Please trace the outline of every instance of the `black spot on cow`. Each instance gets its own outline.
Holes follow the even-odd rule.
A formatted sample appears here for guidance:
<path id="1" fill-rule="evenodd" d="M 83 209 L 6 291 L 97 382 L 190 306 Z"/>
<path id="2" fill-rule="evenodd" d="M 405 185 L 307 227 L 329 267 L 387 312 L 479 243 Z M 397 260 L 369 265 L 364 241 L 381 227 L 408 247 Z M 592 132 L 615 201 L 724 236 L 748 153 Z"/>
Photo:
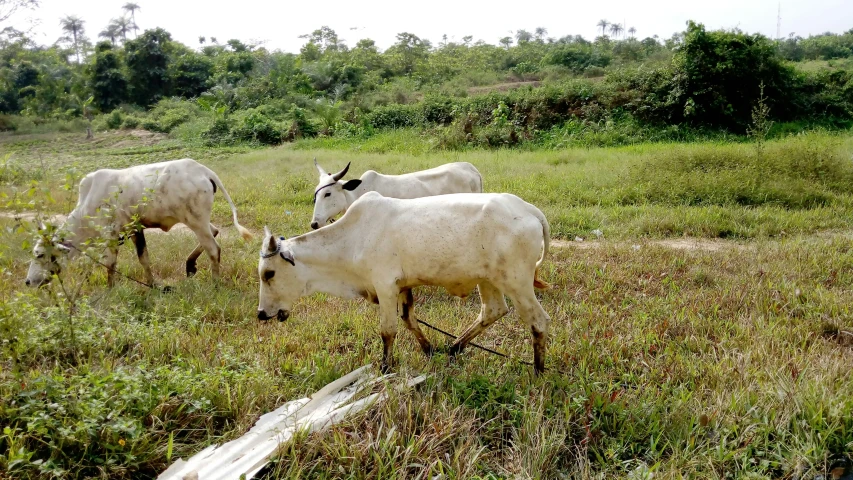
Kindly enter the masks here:
<path id="1" fill-rule="evenodd" d="M 217 187 L 215 183 L 211 178 L 210 181 L 213 187 L 213 193 L 215 194 L 217 191 Z"/>

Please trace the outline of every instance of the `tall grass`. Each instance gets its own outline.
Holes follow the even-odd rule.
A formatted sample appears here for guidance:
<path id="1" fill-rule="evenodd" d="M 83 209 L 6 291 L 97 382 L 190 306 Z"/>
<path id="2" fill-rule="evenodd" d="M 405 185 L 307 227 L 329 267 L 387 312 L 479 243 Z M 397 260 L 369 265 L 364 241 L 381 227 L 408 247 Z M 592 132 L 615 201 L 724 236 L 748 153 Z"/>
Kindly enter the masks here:
<path id="1" fill-rule="evenodd" d="M 524 152 L 510 150 L 379 154 L 329 150 L 196 148 L 172 139 L 149 145 L 123 134 L 102 134 L 96 146 L 69 135 L 0 141 L 22 168 L 34 168 L 42 157 L 52 165 L 32 196 L 45 210 L 67 213 L 76 197 L 60 190 L 67 172 L 192 156 L 215 169 L 236 202 L 241 223 L 259 233 L 264 225 L 288 236 L 307 231 L 315 174 L 313 156 L 329 169 L 353 160 L 353 173 L 369 169 L 396 174 L 456 160 L 473 162 L 483 173 L 487 191 L 510 191 L 543 208 L 557 237 L 572 238 L 600 228 L 607 240 L 588 248 L 553 248 L 546 265 L 545 278 L 556 287 L 540 296 L 552 320 L 548 365 L 554 369 L 538 379 L 523 365 L 472 350 L 451 363 L 442 353 L 427 360 L 407 332 L 401 332 L 396 350 L 402 374 L 428 373 L 432 377 L 421 390 L 391 397 L 384 405 L 289 445 L 272 466 L 267 478 L 617 478 L 815 478 L 845 464 L 853 446 L 853 382 L 850 377 L 853 251 L 848 238 L 851 217 L 850 137 L 814 135 L 769 142 L 759 163 L 750 144 L 640 145 L 619 148 Z M 80 262 L 65 271 L 83 284 L 83 298 L 75 312 L 73 343 L 61 297 L 23 289 L 32 233 L 9 217 L 0 217 L 0 461 L 0 476 L 19 478 L 142 478 L 154 476 L 176 458 L 243 434 L 259 416 L 287 400 L 308 394 L 340 375 L 379 357 L 378 310 L 372 304 L 317 295 L 302 300 L 284 324 L 262 324 L 255 320 L 257 243 L 243 243 L 231 229 L 228 205 L 217 194 L 213 222 L 222 228 L 222 280 L 212 281 L 203 259 L 197 277 L 184 279 L 184 260 L 197 241 L 182 232 L 148 236 L 153 273 L 175 291 L 148 291 L 126 280 L 107 292 L 104 271 Z M 477 318 L 478 299 L 458 300 L 435 288 L 416 290 L 416 316 L 455 333 Z M 521 358 L 530 357 L 529 334 L 514 312 L 484 333 L 481 342 Z M 670 249 L 646 238 L 686 235 L 742 237 L 736 246 L 715 251 Z M 132 247 L 122 248 L 118 268 L 132 277 L 142 278 Z M 3 183 L 2 193 L 23 192 L 24 184 Z M 53 192 L 55 204 L 43 197 L 43 189 Z M 435 344 L 447 341 L 427 331 Z"/>

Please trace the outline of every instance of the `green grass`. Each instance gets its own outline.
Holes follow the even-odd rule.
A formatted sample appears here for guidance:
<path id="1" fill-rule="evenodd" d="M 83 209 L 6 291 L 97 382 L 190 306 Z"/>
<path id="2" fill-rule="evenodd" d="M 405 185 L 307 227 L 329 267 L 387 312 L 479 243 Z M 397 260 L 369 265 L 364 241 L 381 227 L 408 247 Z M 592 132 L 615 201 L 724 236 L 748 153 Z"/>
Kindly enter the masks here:
<path id="1" fill-rule="evenodd" d="M 61 189 L 70 168 L 76 172 L 191 156 L 215 169 L 237 205 L 241 223 L 259 234 L 264 225 L 289 236 L 307 231 L 315 176 L 313 156 L 329 170 L 353 161 L 352 171 L 404 172 L 452 161 L 471 161 L 483 172 L 487 191 L 510 191 L 539 206 L 548 215 L 555 237 L 569 239 L 601 228 L 607 241 L 582 243 L 589 248 L 555 248 L 546 263 L 545 278 L 555 287 L 539 296 L 552 321 L 548 366 L 567 372 L 534 377 L 529 368 L 473 349 L 451 364 L 444 355 L 425 359 L 408 333 L 401 331 L 396 349 L 400 372 L 432 374 L 426 386 L 315 435 L 300 437 L 277 458 L 269 478 L 522 478 L 694 478 L 815 478 L 853 455 L 853 335 L 853 252 L 851 240 L 853 138 L 814 134 L 770 143 L 759 161 L 751 144 L 642 145 L 602 149 L 389 153 L 292 149 L 205 149 L 169 139 L 151 143 L 125 134 L 100 134 L 96 144 L 71 135 L 0 138 L 0 153 L 13 151 L 14 176 L 4 177 L 1 193 L 51 212 L 68 213 L 77 197 Z M 31 233 L 8 218 L 0 218 L 0 426 L 0 474 L 18 478 L 150 478 L 167 467 L 170 438 L 173 442 L 172 460 L 243 434 L 259 416 L 286 401 L 310 393 L 344 373 L 380 357 L 377 306 L 318 295 L 301 300 L 286 323 L 263 324 L 256 321 L 258 240 L 244 244 L 232 229 L 226 202 L 217 194 L 213 221 L 223 228 L 222 280 L 212 281 L 203 258 L 197 278 L 184 279 L 183 260 L 196 244 L 187 234 L 147 235 L 154 275 L 176 289 L 170 293 L 147 290 L 125 279 L 107 292 L 104 272 L 81 261 L 63 275 L 67 288 L 81 287 L 82 296 L 69 319 L 66 298 L 23 288 Z M 435 288 L 416 291 L 416 316 L 449 331 L 461 332 L 480 311 L 477 298 L 458 300 Z M 484 332 L 480 342 L 524 359 L 531 357 L 529 336 L 515 313 Z M 736 238 L 716 250 L 677 250 L 659 240 L 683 236 Z M 143 276 L 131 247 L 122 247 L 118 269 L 136 278 Z M 447 340 L 428 330 L 429 339 L 440 346 Z"/>

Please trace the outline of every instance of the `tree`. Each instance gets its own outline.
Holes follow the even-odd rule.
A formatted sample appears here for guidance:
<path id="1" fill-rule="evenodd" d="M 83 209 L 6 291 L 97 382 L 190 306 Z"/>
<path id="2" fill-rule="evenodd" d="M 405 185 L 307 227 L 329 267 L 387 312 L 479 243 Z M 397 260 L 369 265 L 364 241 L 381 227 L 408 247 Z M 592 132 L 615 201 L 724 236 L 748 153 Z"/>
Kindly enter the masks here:
<path id="1" fill-rule="evenodd" d="M 125 52 L 127 67 L 129 73 L 128 84 L 130 97 L 132 101 L 141 106 L 149 106 L 168 94 L 169 90 L 169 79 L 168 72 L 171 35 L 162 29 L 147 30 L 139 37 L 125 43 Z"/>
<path id="2" fill-rule="evenodd" d="M 777 116 L 781 118 L 796 108 L 796 99 L 791 96 L 791 84 L 796 75 L 792 67 L 783 65 L 774 42 L 759 34 L 750 35 L 737 31 L 706 31 L 704 26 L 691 21 L 673 60 L 677 73 L 674 77 L 676 84 L 667 89 L 678 93 L 672 97 L 672 104 L 678 107 L 674 114 L 683 115 L 690 123 L 745 131 L 751 120 L 752 108 L 762 96 L 761 83 L 765 86 L 763 93 L 767 97 Z"/>
<path id="3" fill-rule="evenodd" d="M 188 98 L 198 97 L 211 86 L 211 80 L 214 69 L 214 62 L 205 56 L 198 54 L 188 49 L 185 53 L 177 58 L 174 63 L 170 66 L 171 73 L 170 75 L 173 94 Z"/>
<path id="4" fill-rule="evenodd" d="M 630 38 L 634 39 L 636 32 L 636 28 L 632 27 L 631 26 L 628 30 L 629 35 L 630 33 Z"/>
<path id="5" fill-rule="evenodd" d="M 108 112 L 127 100 L 127 81 L 123 74 L 119 58 L 111 42 L 101 42 L 96 45 L 94 61 L 89 70 L 89 76 L 92 87 L 93 102 L 98 109 L 103 112 Z"/>
<path id="6" fill-rule="evenodd" d="M 122 36 L 123 41 L 127 42 L 127 33 L 132 29 L 136 29 L 135 24 L 128 18 L 123 16 L 117 19 L 113 19 L 111 23 L 113 24 Z"/>
<path id="7" fill-rule="evenodd" d="M 533 39 L 533 35 L 527 31 L 522 29 L 517 31 L 515 35 L 518 44 L 528 43 Z"/>
<path id="8" fill-rule="evenodd" d="M 615 23 L 610 25 L 610 31 L 614 38 L 617 38 L 623 31 L 624 30 L 621 24 Z"/>
<path id="9" fill-rule="evenodd" d="M 321 52 L 331 51 L 346 50 L 346 46 L 340 40 L 336 32 L 327 26 L 323 26 L 309 34 L 300 35 L 299 38 L 306 38 L 311 43 L 318 46 Z"/>
<path id="10" fill-rule="evenodd" d="M 429 41 L 420 38 L 412 33 L 403 32 L 396 35 L 397 42 L 385 52 L 390 56 L 391 63 L 396 71 L 404 75 L 408 75 L 414 72 L 418 66 L 427 60 L 431 46 Z"/>
<path id="11" fill-rule="evenodd" d="M 111 22 L 108 26 L 97 35 L 101 38 L 108 39 L 111 43 L 116 44 L 116 39 L 121 33 L 118 28 L 115 24 Z"/>
<path id="12" fill-rule="evenodd" d="M 499 41 L 499 43 L 507 49 L 509 49 L 512 44 L 513 41 L 511 37 L 507 36 L 506 37 L 502 37 Z"/>
<path id="13" fill-rule="evenodd" d="M 134 32 L 135 37 L 138 37 L 138 27 L 135 21 L 135 11 L 136 11 L 142 8 L 137 4 L 132 2 L 128 2 L 122 6 L 123 10 L 130 13 L 131 19 L 130 17 L 131 22 L 130 25 Z"/>
<path id="14" fill-rule="evenodd" d="M 74 51 L 75 51 L 78 65 L 80 62 L 80 43 L 85 32 L 84 25 L 85 21 L 78 17 L 73 15 L 68 15 L 60 20 L 60 25 L 63 31 L 70 35 L 65 39 L 71 40 Z"/>
<path id="15" fill-rule="evenodd" d="M 33 9 L 39 6 L 39 0 L 0 0 L 0 26 L 1 28 L 3 23 L 14 15 L 19 9 Z M 4 30 L 2 27 L 0 30 Z"/>
<path id="16" fill-rule="evenodd" d="M 602 36 L 606 36 L 606 30 L 610 24 L 607 20 L 603 19 L 598 22 L 597 26 L 602 29 Z"/>
<path id="17" fill-rule="evenodd" d="M 535 36 L 537 41 L 542 42 L 547 34 L 548 32 L 546 28 L 542 27 L 537 27 L 535 30 Z"/>
<path id="18" fill-rule="evenodd" d="M 198 39 L 200 45 L 204 45 L 206 42 L 206 37 L 204 36 L 199 36 Z"/>

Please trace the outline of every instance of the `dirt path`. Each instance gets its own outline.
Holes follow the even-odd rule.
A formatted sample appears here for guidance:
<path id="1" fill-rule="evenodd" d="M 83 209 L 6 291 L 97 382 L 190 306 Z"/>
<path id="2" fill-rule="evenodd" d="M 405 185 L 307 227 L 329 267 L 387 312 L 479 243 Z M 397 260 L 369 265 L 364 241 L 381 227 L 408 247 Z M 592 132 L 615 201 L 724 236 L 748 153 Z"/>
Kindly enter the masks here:
<path id="1" fill-rule="evenodd" d="M 700 251 L 716 252 L 726 249 L 742 249 L 746 247 L 743 244 L 728 240 L 712 239 L 690 238 L 678 238 L 674 239 L 646 240 L 630 242 L 609 242 L 597 240 L 591 241 L 569 241 L 557 239 L 552 239 L 550 245 L 557 248 L 591 249 L 602 248 L 607 245 L 630 245 L 636 250 L 648 245 L 654 245 L 677 250 Z"/>

